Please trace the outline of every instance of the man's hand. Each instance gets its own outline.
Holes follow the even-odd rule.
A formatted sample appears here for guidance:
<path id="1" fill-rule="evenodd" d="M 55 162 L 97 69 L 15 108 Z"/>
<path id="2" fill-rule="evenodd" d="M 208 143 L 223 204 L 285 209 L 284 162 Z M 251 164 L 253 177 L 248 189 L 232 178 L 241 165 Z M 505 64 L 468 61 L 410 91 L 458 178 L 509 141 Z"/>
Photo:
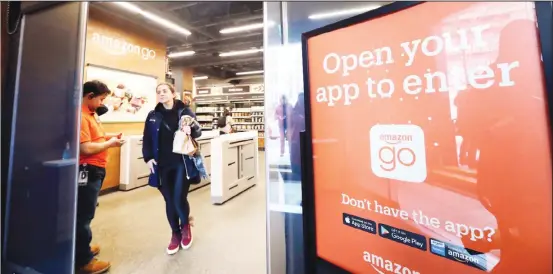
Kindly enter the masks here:
<path id="1" fill-rule="evenodd" d="M 114 137 L 110 139 L 109 138 L 108 145 L 110 147 L 120 147 L 126 142 L 120 138 Z"/>
<path id="2" fill-rule="evenodd" d="M 149 161 L 148 160 L 147 164 L 152 174 L 156 173 L 155 172 L 154 166 L 157 165 L 157 162 L 153 159 Z"/>
<path id="3" fill-rule="evenodd" d="M 109 133 L 111 134 L 106 134 L 106 138 L 109 139 L 114 138 L 121 139 L 122 137 L 122 133 Z"/>
<path id="4" fill-rule="evenodd" d="M 121 147 L 125 142 L 126 141 L 116 137 L 112 137 L 107 140 L 107 141 L 99 143 L 88 142 L 82 143 L 79 146 L 80 153 L 84 155 L 94 155 L 102 152 L 110 148 L 117 147 Z M 120 133 L 119 136 L 121 135 Z"/>

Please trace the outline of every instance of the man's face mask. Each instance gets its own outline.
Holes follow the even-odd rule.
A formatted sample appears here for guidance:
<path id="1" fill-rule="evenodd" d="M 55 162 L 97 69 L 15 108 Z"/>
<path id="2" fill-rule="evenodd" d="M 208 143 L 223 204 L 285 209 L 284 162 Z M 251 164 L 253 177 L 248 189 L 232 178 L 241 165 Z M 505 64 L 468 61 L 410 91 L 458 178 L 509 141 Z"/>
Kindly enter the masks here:
<path id="1" fill-rule="evenodd" d="M 108 107 L 102 104 L 102 105 L 99 106 L 96 110 L 97 115 L 100 116 L 101 116 L 109 111 Z"/>

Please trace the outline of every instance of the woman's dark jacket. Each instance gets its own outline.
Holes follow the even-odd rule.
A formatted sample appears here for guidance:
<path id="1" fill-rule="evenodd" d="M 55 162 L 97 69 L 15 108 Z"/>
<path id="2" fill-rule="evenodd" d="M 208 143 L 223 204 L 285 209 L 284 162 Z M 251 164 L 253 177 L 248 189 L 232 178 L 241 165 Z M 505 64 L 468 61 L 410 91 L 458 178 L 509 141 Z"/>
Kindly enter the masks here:
<path id="1" fill-rule="evenodd" d="M 163 144 L 159 144 L 159 131 L 161 126 L 163 126 L 163 117 L 161 113 L 163 106 L 160 102 L 154 110 L 149 113 L 146 119 L 143 136 L 143 142 L 142 151 L 144 159 L 146 163 L 153 159 L 157 162 L 159 158 L 159 145 L 173 146 L 173 143 Z M 183 160 L 185 164 L 186 175 L 187 179 L 194 178 L 200 175 L 191 157 L 183 156 Z M 175 106 L 178 110 L 179 121 L 182 116 L 188 115 L 196 119 L 196 116 L 191 109 L 179 100 L 175 100 Z M 157 187 L 160 186 L 160 181 L 158 175 L 159 173 L 158 166 L 154 164 L 154 173 L 150 174 L 148 184 L 153 187 Z M 191 127 L 191 137 L 195 139 L 201 136 L 202 132 L 197 123 L 194 123 Z"/>

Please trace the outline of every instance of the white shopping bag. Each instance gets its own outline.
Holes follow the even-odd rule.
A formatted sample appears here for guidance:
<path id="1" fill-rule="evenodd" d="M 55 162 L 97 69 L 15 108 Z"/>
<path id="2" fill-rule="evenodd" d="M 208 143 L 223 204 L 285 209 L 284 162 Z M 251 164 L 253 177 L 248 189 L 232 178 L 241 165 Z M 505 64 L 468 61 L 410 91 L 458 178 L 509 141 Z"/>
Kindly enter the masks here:
<path id="1" fill-rule="evenodd" d="M 173 153 L 181 154 L 185 155 L 189 155 L 191 156 L 195 154 L 197 148 L 196 147 L 194 143 L 192 138 L 189 135 L 182 131 L 178 130 L 175 134 L 173 142 Z"/>
<path id="2" fill-rule="evenodd" d="M 186 155 L 192 156 L 196 153 L 199 146 L 195 140 L 190 136 L 191 132 L 191 125 L 195 124 L 199 125 L 192 116 L 185 115 L 180 118 L 179 124 L 179 129 L 175 133 L 173 144 L 173 153 L 181 154 Z"/>

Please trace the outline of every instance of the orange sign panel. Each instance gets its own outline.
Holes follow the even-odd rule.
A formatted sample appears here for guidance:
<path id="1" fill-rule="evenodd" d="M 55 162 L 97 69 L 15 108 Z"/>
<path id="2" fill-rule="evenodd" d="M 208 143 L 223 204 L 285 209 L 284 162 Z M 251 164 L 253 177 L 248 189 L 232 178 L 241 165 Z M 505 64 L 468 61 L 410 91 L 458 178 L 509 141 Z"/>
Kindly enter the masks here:
<path id="1" fill-rule="evenodd" d="M 317 252 L 319 257 L 353 273 L 456 273 L 465 274 L 489 272 L 502 274 L 523 273 L 552 273 L 551 149 L 544 80 L 534 3 L 428 2 L 378 18 L 315 36 L 307 39 L 312 130 Z"/>

